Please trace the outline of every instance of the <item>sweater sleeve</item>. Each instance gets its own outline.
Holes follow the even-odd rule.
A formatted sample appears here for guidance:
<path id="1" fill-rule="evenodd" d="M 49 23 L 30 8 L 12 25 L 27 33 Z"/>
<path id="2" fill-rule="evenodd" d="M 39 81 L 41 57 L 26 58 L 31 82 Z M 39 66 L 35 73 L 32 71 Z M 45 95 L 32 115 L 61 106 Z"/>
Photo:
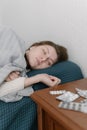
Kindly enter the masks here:
<path id="1" fill-rule="evenodd" d="M 16 79 L 9 82 L 4 82 L 4 83 L 0 85 L 0 97 L 2 97 L 9 94 L 14 92 L 18 92 L 20 90 L 24 89 L 24 85 L 25 77 L 20 77 Z"/>
<path id="2" fill-rule="evenodd" d="M 9 75 L 10 72 L 15 71 L 19 71 L 21 72 L 25 70 L 26 66 L 26 62 L 24 56 L 26 49 L 26 45 L 24 41 L 10 28 L 0 27 L 0 85 L 4 82 L 5 78 Z"/>

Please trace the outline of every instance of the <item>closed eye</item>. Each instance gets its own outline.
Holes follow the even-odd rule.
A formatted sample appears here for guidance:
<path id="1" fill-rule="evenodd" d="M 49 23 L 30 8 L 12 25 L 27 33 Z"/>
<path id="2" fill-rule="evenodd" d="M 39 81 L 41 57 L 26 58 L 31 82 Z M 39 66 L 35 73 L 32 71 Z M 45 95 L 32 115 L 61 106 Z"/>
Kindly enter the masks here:
<path id="1" fill-rule="evenodd" d="M 42 49 L 42 50 L 45 56 L 47 53 L 45 50 L 46 49 Z"/>

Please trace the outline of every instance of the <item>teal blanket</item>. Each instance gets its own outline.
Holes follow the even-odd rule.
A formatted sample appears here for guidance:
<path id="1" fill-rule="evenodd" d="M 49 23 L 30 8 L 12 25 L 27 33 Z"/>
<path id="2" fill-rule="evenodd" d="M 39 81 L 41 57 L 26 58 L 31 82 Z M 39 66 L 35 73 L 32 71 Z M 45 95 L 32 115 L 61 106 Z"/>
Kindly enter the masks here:
<path id="1" fill-rule="evenodd" d="M 0 102 L 0 130 L 37 130 L 37 124 L 36 105 L 32 100 L 32 99 L 27 97 L 25 98 L 24 98 L 18 102 L 12 103 L 7 103 L 7 104 L 1 101 Z"/>

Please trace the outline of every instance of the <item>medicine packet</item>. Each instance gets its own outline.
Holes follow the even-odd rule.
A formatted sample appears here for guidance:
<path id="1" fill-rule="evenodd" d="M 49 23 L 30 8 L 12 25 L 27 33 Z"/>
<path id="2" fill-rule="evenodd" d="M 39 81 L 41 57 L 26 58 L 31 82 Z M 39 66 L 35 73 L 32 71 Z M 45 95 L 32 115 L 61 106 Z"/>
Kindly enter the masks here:
<path id="1" fill-rule="evenodd" d="M 67 91 L 65 90 L 56 90 L 48 92 L 52 95 L 63 94 Z"/>
<path id="2" fill-rule="evenodd" d="M 73 101 L 79 97 L 79 95 L 71 92 L 69 91 L 65 92 L 65 93 L 61 95 L 56 97 L 56 99 L 67 102 L 69 102 Z"/>
<path id="3" fill-rule="evenodd" d="M 84 99 L 79 102 L 82 104 L 87 104 L 87 99 Z"/>
<path id="4" fill-rule="evenodd" d="M 81 96 L 85 98 L 87 98 L 87 90 L 83 90 L 76 88 L 77 93 Z"/>
<path id="5" fill-rule="evenodd" d="M 71 110 L 78 111 L 85 113 L 87 113 L 87 104 L 83 104 L 75 102 L 59 102 L 61 103 L 57 106 L 60 108 Z"/>

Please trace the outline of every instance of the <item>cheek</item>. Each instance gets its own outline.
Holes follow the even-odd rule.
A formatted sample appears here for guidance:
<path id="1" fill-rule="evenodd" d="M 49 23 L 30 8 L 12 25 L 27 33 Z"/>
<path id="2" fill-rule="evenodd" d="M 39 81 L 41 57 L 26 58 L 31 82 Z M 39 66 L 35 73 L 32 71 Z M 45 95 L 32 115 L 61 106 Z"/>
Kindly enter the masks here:
<path id="1" fill-rule="evenodd" d="M 41 54 L 41 53 L 37 51 L 34 51 L 33 53 L 32 51 L 31 58 L 39 57 Z"/>
<path id="2" fill-rule="evenodd" d="M 34 51 L 32 51 L 29 56 L 30 60 L 33 60 L 35 58 L 36 54 L 36 52 Z"/>

